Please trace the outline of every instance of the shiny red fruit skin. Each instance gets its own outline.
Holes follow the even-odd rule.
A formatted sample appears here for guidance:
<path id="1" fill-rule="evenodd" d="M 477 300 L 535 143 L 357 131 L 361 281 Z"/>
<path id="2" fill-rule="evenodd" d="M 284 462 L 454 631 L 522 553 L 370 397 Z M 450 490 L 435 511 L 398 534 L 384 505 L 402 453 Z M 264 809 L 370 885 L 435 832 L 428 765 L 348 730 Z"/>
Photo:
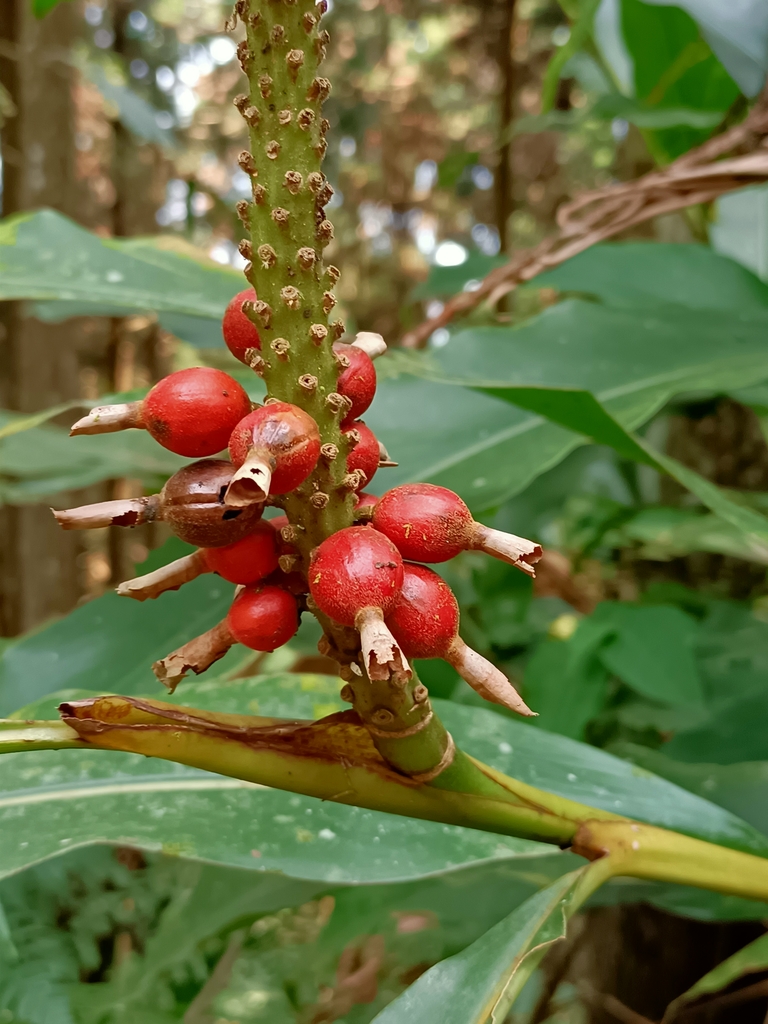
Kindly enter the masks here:
<path id="1" fill-rule="evenodd" d="M 355 421 L 347 426 L 343 431 L 344 435 L 352 430 L 356 430 L 360 435 L 360 439 L 347 457 L 347 469 L 350 473 L 358 469 L 363 471 L 365 478 L 361 486 L 367 486 L 377 471 L 380 459 L 380 453 L 377 439 L 373 433 L 363 421 Z"/>
<path id="2" fill-rule="evenodd" d="M 142 402 L 141 411 L 142 423 L 151 435 L 165 448 L 179 455 L 196 458 L 214 455 L 226 448 L 231 432 L 240 420 L 250 412 L 251 402 L 241 385 L 225 372 L 209 367 L 195 367 L 174 372 L 155 385 Z"/>
<path id="3" fill-rule="evenodd" d="M 353 401 L 352 405 L 342 425 L 349 425 L 369 408 L 375 395 L 377 379 L 373 362 L 367 353 L 357 347 L 337 342 L 333 347 L 333 352 L 346 356 L 350 365 L 340 373 L 337 384 L 337 392 Z"/>
<path id="4" fill-rule="evenodd" d="M 320 454 L 320 438 L 317 424 L 309 414 L 297 406 L 282 402 L 272 402 L 253 411 L 236 425 L 229 440 L 229 452 L 234 466 L 241 466 L 253 448 L 268 453 L 273 461 L 270 493 L 275 494 L 287 493 L 299 486 L 314 469 Z"/>
<path id="5" fill-rule="evenodd" d="M 320 544 L 313 555 L 308 576 L 311 595 L 321 611 L 343 625 L 353 626 L 358 612 L 365 607 L 379 607 L 386 614 L 394 605 L 403 580 L 403 563 L 398 551 L 388 539 L 368 526 L 353 526 L 334 533 Z"/>
<path id="6" fill-rule="evenodd" d="M 446 488 L 426 483 L 401 485 L 385 493 L 375 507 L 372 520 L 374 527 L 392 540 L 406 560 L 439 563 L 451 559 L 467 547 L 470 541 L 474 522 L 471 513 L 460 497 Z"/>
<path id="7" fill-rule="evenodd" d="M 427 567 L 405 562 L 402 588 L 393 608 L 386 616 L 386 623 L 407 658 L 437 658 L 443 655 L 458 631 L 459 613 L 457 601 L 450 588 L 437 573 Z"/>
<path id="8" fill-rule="evenodd" d="M 243 585 L 252 584 L 262 580 L 278 568 L 278 537 L 271 523 L 261 520 L 255 526 L 252 533 L 241 540 L 225 546 L 205 549 L 205 560 L 208 568 L 230 582 Z"/>
<path id="9" fill-rule="evenodd" d="M 236 294 L 226 308 L 222 322 L 222 331 L 226 345 L 234 356 L 242 362 L 246 362 L 245 352 L 250 348 L 261 349 L 261 341 L 257 327 L 250 320 L 242 310 L 243 301 L 255 302 L 257 297 L 254 288 L 249 288 Z"/>
<path id="10" fill-rule="evenodd" d="M 298 611 L 295 598 L 278 586 L 255 584 L 246 588 L 237 595 L 227 615 L 227 623 L 231 633 L 238 642 L 254 651 L 271 652 L 286 644 L 295 634 L 298 628 Z"/>

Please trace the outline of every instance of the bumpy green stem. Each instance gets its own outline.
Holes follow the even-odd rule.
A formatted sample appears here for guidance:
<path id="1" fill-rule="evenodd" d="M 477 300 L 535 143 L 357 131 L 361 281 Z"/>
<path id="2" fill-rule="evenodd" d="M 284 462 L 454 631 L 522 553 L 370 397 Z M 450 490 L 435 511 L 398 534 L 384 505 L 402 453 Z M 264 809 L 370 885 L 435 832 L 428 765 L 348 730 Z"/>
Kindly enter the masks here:
<path id="1" fill-rule="evenodd" d="M 249 313 L 262 337 L 261 358 L 255 362 L 267 385 L 269 396 L 301 406 L 317 421 L 324 451 L 317 469 L 300 489 L 285 499 L 285 511 L 297 530 L 296 545 L 306 561 L 312 548 L 329 534 L 352 523 L 353 490 L 344 484 L 348 446 L 339 427 L 348 407 L 336 392 L 339 369 L 331 347 L 345 329 L 339 320 L 328 321 L 335 302 L 332 289 L 339 272 L 323 266 L 323 250 L 334 234 L 324 208 L 333 193 L 320 169 L 324 153 L 326 124 L 320 110 L 331 85 L 317 73 L 328 40 L 319 26 L 321 9 L 309 0 L 250 0 L 237 6 L 246 26 L 246 42 L 240 44 L 239 55 L 249 83 L 249 97 L 236 100 L 250 131 L 251 152 L 241 154 L 240 164 L 252 178 L 253 201 L 240 207 L 242 218 L 250 230 L 251 242 L 246 251 L 252 263 L 245 271 L 259 298 Z"/>
<path id="2" fill-rule="evenodd" d="M 246 41 L 240 45 L 239 56 L 249 84 L 249 94 L 235 100 L 250 131 L 250 151 L 241 154 L 240 165 L 252 178 L 253 202 L 240 204 L 240 215 L 250 232 L 250 244 L 243 247 L 251 262 L 245 272 L 259 299 L 247 312 L 259 329 L 263 346 L 253 365 L 266 381 L 269 397 L 297 404 L 311 414 L 319 426 L 323 447 L 320 462 L 308 481 L 282 501 L 305 574 L 308 570 L 311 551 L 329 535 L 353 523 L 354 492 L 347 475 L 346 460 L 351 447 L 340 426 L 348 407 L 336 391 L 339 367 L 331 346 L 345 331 L 342 322 L 328 318 L 336 302 L 331 289 L 339 277 L 335 268 L 325 269 L 322 253 L 334 233 L 324 209 L 333 192 L 321 171 L 328 125 L 320 111 L 331 84 L 318 73 L 329 37 L 319 22 L 326 5 L 308 0 L 239 0 L 236 10 L 246 26 Z M 340 660 L 347 683 L 344 694 L 367 725 L 378 749 L 392 766 L 413 777 L 432 778 L 451 762 L 454 745 L 431 709 L 426 689 L 416 678 L 370 682 L 359 669 L 359 639 L 355 631 L 342 629 L 315 611 L 326 633 L 325 652 Z"/>
<path id="3" fill-rule="evenodd" d="M 438 781 L 453 773 L 450 785 L 421 785 L 392 770 L 371 742 L 371 736 L 353 713 L 340 713 L 313 723 L 227 714 L 184 708 L 153 700 L 113 696 L 66 702 L 60 708 L 64 722 L 0 722 L 0 752 L 78 746 L 123 750 L 166 759 L 258 783 L 352 805 L 524 837 L 565 846 L 602 866 L 596 872 L 600 880 L 618 874 L 694 886 L 768 902 L 768 859 L 623 818 L 532 787 L 460 754 Z M 469 765 L 485 779 L 486 789 L 481 793 L 463 786 L 462 773 Z"/>

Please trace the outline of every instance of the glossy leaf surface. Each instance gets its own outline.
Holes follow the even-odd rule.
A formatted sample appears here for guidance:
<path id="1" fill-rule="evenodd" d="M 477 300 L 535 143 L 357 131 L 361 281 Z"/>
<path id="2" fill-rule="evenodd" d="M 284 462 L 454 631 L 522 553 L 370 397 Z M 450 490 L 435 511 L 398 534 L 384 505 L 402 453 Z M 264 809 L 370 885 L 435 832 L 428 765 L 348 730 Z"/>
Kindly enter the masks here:
<path id="1" fill-rule="evenodd" d="M 403 1024 L 407 1021 L 417 1021 L 421 1024 L 485 1024 L 489 1021 L 503 1021 L 517 994 L 550 945 L 564 936 L 569 902 L 588 867 L 565 876 L 534 895 L 465 950 L 433 967 L 376 1018 L 374 1024 Z"/>

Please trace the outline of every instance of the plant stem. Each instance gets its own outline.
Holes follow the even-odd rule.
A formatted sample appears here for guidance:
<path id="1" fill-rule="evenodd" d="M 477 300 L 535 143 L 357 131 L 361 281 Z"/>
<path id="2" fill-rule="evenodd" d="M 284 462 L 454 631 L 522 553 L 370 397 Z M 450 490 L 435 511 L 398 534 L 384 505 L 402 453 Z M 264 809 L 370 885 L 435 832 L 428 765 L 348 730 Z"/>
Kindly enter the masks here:
<path id="1" fill-rule="evenodd" d="M 64 703 L 60 710 L 65 723 L 0 723 L 0 751 L 88 745 L 94 747 L 141 753 L 265 785 L 351 805 L 526 838 L 568 847 L 596 864 L 599 879 L 621 875 L 699 887 L 768 903 L 768 859 L 641 823 L 554 795 L 503 775 L 460 752 L 434 784 L 420 784 L 392 770 L 371 741 L 371 737 L 354 712 L 339 713 L 314 723 L 207 712 L 144 699 L 111 696 Z"/>
<path id="2" fill-rule="evenodd" d="M 32 750 L 76 748 L 86 746 L 87 742 L 80 738 L 78 732 L 62 721 L 42 721 L 36 722 L 13 720 L 0 720 L 0 753 L 8 753 Z"/>
<path id="3" fill-rule="evenodd" d="M 309 552 L 331 533 L 352 524 L 353 491 L 343 486 L 349 447 L 339 428 L 347 407 L 335 397 L 339 370 L 332 349 L 332 341 L 345 329 L 339 321 L 329 325 L 329 313 L 335 301 L 331 291 L 339 272 L 323 268 L 323 249 L 333 236 L 330 223 L 325 217 L 325 206 L 333 193 L 320 169 L 326 146 L 321 107 L 331 85 L 316 74 L 326 45 L 319 24 L 320 10 L 312 0 L 285 1 L 246 0 L 240 12 L 246 27 L 246 44 L 238 52 L 250 86 L 247 103 L 239 102 L 250 132 L 250 153 L 240 157 L 252 179 L 253 201 L 240 213 L 250 232 L 252 265 L 245 270 L 261 304 L 250 312 L 262 338 L 260 371 L 266 382 L 269 396 L 304 408 L 317 421 L 325 454 L 306 483 L 284 500 L 286 514 L 297 529 L 296 545 L 307 567 Z"/>
<path id="4" fill-rule="evenodd" d="M 331 85 L 317 74 L 328 38 L 318 23 L 322 7 L 311 0 L 243 0 L 235 7 L 246 25 L 246 45 L 240 49 L 241 64 L 248 78 L 249 96 L 238 103 L 250 130 L 250 152 L 240 159 L 252 179 L 253 201 L 240 209 L 249 230 L 251 265 L 245 271 L 260 300 L 250 312 L 262 339 L 259 367 L 271 397 L 298 405 L 311 414 L 318 424 L 324 453 L 310 478 L 281 502 L 296 533 L 295 543 L 306 575 L 312 551 L 329 535 L 353 524 L 354 492 L 345 481 L 350 442 L 340 429 L 347 407 L 336 392 L 339 370 L 331 345 L 345 330 L 341 321 L 328 322 L 335 300 L 330 289 L 338 278 L 336 269 L 324 270 L 322 250 L 333 235 L 324 207 L 333 193 L 320 169 L 326 146 L 321 107 Z M 360 670 L 358 633 L 340 627 L 313 608 L 325 631 L 324 651 L 339 660 L 348 684 L 344 691 L 370 732 L 375 745 L 387 762 L 404 774 L 422 779 L 445 767 L 453 753 L 453 743 L 431 708 L 426 689 L 417 678 L 371 682 Z"/>

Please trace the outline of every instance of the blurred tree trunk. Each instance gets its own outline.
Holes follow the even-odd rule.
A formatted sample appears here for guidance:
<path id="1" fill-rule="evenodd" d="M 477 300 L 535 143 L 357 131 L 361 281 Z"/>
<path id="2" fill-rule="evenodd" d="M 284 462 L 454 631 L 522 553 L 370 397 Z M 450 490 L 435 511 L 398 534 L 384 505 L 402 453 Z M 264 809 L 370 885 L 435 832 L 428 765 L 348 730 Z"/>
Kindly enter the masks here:
<path id="1" fill-rule="evenodd" d="M 511 154 L 511 139 L 509 135 L 514 114 L 515 80 L 515 70 L 512 52 L 516 0 L 497 0 L 498 31 L 497 52 L 496 57 L 501 81 L 499 107 L 501 144 L 499 150 L 495 179 L 496 223 L 499 236 L 501 253 L 508 253 L 510 248 L 510 219 L 514 208 Z"/>
<path id="2" fill-rule="evenodd" d="M 75 173 L 73 88 L 74 70 L 69 62 L 77 12 L 75 4 L 63 3 L 41 21 L 32 17 L 29 0 L 1 0 L 0 5 L 0 81 L 11 97 L 17 111 L 2 128 L 3 190 L 3 215 L 48 206 L 75 217 L 80 199 Z M 60 532 L 46 507 L 0 508 L 0 634 L 13 636 L 54 614 L 70 610 L 81 594 L 78 565 L 81 544 L 77 535 Z M 0 404 L 9 409 L 32 412 L 79 395 L 78 365 L 73 324 L 47 325 L 26 316 L 22 303 L 4 303 L 0 305 Z"/>
<path id="3" fill-rule="evenodd" d="M 165 185 L 169 176 L 168 162 L 157 146 L 139 142 L 118 118 L 111 120 L 113 146 L 111 174 L 115 197 L 111 212 L 111 232 L 116 237 L 151 234 L 157 230 L 155 214 L 164 197 Z M 139 376 L 149 377 L 152 382 L 164 373 L 157 373 L 159 332 L 156 324 L 149 328 L 149 336 L 142 347 L 137 344 L 136 317 L 111 318 L 107 353 L 109 386 L 114 393 L 129 390 L 139 385 Z M 133 576 L 138 554 L 145 548 L 152 548 L 163 534 L 150 525 L 128 531 L 115 526 L 109 529 L 108 553 L 111 571 L 110 584 L 117 584 Z M 127 29 L 130 12 L 143 6 L 132 0 L 113 0 L 112 15 L 115 38 L 112 50 L 121 57 L 126 67 L 139 51 L 132 52 Z M 107 497 L 117 499 L 138 496 L 142 493 L 141 480 L 118 479 L 110 482 Z"/>

